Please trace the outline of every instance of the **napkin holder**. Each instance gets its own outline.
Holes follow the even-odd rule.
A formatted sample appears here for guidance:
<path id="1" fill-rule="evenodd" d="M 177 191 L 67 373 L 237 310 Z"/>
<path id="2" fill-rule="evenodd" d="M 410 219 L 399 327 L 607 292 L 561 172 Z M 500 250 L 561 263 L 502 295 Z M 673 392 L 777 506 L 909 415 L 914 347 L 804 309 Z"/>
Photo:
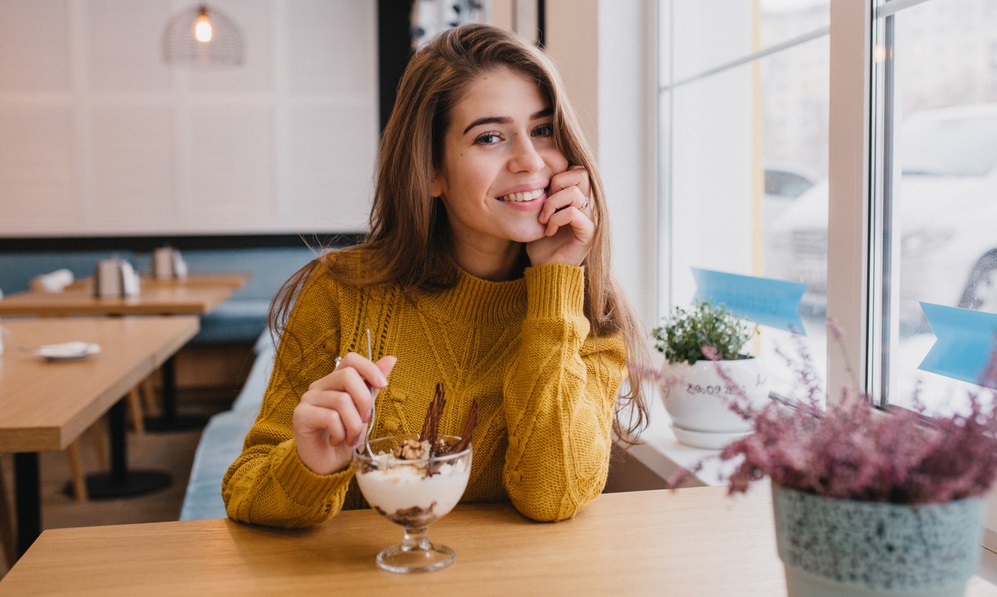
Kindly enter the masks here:
<path id="1" fill-rule="evenodd" d="M 187 275 L 187 265 L 178 250 L 171 247 L 162 247 L 154 250 L 152 261 L 152 277 L 159 280 L 176 279 L 185 279 Z"/>
<path id="2" fill-rule="evenodd" d="M 99 261 L 95 273 L 94 293 L 97 298 L 117 298 L 138 296 L 140 288 L 139 278 L 130 263 L 120 259 L 108 259 Z"/>
<path id="3" fill-rule="evenodd" d="M 34 277 L 30 282 L 30 289 L 35 292 L 55 293 L 62 292 L 65 287 L 73 283 L 74 279 L 73 273 L 69 269 L 61 268 L 51 272 Z"/>

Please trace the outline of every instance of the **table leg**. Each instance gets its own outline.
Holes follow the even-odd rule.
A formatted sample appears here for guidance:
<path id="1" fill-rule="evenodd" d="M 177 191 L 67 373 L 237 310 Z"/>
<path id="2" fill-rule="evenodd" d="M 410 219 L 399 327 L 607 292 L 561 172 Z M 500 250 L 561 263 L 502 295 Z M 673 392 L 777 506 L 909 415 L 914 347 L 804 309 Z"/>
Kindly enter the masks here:
<path id="1" fill-rule="evenodd" d="M 207 417 L 180 416 L 177 411 L 176 381 L 175 364 L 174 358 L 172 357 L 165 361 L 162 367 L 162 374 L 163 380 L 162 384 L 163 402 L 162 413 L 157 419 L 146 419 L 145 424 L 146 431 L 155 432 L 165 432 L 203 428 L 207 421 Z"/>
<path id="2" fill-rule="evenodd" d="M 111 467 L 109 473 L 94 473 L 87 476 L 86 481 L 89 498 L 94 500 L 143 495 L 168 487 L 173 480 L 168 473 L 157 471 L 129 470 L 127 464 L 127 449 L 125 401 L 120 399 L 109 411 L 109 427 L 111 450 Z M 67 487 L 67 491 L 72 491 L 71 482 Z"/>
<path id="3" fill-rule="evenodd" d="M 39 455 L 35 453 L 18 453 L 14 455 L 15 479 L 15 504 L 17 520 L 17 540 L 16 551 L 18 557 L 24 554 L 41 532 L 40 474 Z"/>

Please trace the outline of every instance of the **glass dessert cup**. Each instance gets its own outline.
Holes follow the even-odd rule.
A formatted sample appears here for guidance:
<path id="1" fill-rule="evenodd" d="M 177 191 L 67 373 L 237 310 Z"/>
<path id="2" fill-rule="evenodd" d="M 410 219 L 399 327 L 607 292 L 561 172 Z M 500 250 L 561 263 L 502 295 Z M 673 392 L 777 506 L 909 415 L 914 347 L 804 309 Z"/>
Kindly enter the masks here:
<path id="1" fill-rule="evenodd" d="M 373 457 L 363 444 L 353 451 L 353 463 L 359 489 L 370 506 L 387 519 L 405 528 L 402 544 L 386 548 L 377 555 L 376 562 L 381 569 L 400 573 L 421 572 L 442 569 L 453 562 L 455 554 L 451 548 L 430 543 L 427 534 L 428 525 L 447 514 L 459 501 L 467 485 L 471 467 L 472 449 L 470 445 L 461 452 L 413 460 L 407 460 L 393 456 L 391 451 L 408 440 L 417 440 L 417 434 L 380 438 L 370 442 Z M 436 444 L 446 447 L 454 446 L 461 438 L 443 435 Z"/>

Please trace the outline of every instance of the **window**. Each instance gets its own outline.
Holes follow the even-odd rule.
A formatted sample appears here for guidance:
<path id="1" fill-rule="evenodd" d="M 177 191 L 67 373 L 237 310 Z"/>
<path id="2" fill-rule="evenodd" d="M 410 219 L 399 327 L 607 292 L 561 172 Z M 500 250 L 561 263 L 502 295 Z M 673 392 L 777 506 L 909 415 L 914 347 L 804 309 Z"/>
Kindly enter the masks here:
<path id="1" fill-rule="evenodd" d="M 801 307 L 807 348 L 830 388 L 856 381 L 881 402 L 909 406 L 913 384 L 920 382 L 945 401 L 928 405 L 940 409 L 958 406 L 958 392 L 970 386 L 916 369 L 935 340 L 919 302 L 997 312 L 997 15 L 993 0 L 872 0 L 832 3 L 826 0 L 659 0 L 660 66 L 659 73 L 660 243 L 659 315 L 694 296 L 693 267 L 807 283 Z M 792 345 L 788 334 L 765 328 L 753 351 L 767 361 L 775 392 L 790 393 L 792 380 L 778 378 L 786 370 L 778 351 Z M 826 341 L 825 322 L 829 317 L 846 331 L 841 344 Z"/>
<path id="2" fill-rule="evenodd" d="M 688 305 L 696 291 L 691 268 L 711 269 L 736 274 L 810 281 L 803 322 L 816 363 L 823 363 L 825 311 L 823 293 L 826 268 L 826 192 L 828 133 L 828 43 L 829 3 L 709 0 L 663 0 L 660 7 L 662 56 L 659 89 L 662 231 L 659 261 L 666 265 L 659 289 L 659 313 L 666 314 L 672 305 Z M 778 346 L 793 354 L 789 333 L 766 327 L 752 351 L 765 359 L 774 391 L 791 393 L 792 378 L 778 379 L 780 372 L 790 373 L 775 352 Z M 816 235 L 795 234 L 802 226 L 819 231 Z"/>
<path id="3" fill-rule="evenodd" d="M 882 401 L 909 407 L 915 383 L 921 384 L 921 396 L 934 411 L 959 406 L 961 397 L 975 386 L 916 369 L 936 339 L 921 309 L 920 302 L 997 312 L 997 116 L 997 64 L 992 60 L 997 43 L 997 5 L 991 0 L 923 0 L 919 2 L 877 2 L 875 73 L 878 94 L 874 110 L 881 154 L 876 166 L 875 204 L 881 205 L 884 248 L 876 271 L 882 281 L 877 302 L 880 315 L 873 354 L 882 371 L 879 382 Z"/>

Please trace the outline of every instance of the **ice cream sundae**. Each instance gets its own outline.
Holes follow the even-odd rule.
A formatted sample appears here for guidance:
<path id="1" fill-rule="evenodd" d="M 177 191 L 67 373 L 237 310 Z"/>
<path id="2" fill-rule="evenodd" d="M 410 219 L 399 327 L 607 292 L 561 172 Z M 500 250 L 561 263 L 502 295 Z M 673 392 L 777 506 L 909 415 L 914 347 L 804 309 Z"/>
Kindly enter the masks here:
<path id="1" fill-rule="evenodd" d="M 452 510 L 461 498 L 469 480 L 472 457 L 470 438 L 476 421 L 477 403 L 473 402 L 461 436 L 439 436 L 439 424 L 445 402 L 442 385 L 438 385 L 435 397 L 430 405 L 420 434 L 388 437 L 369 441 L 370 452 L 363 443 L 354 452 L 354 467 L 357 483 L 368 504 L 387 519 L 406 528 L 405 541 L 400 545 L 388 548 L 378 554 L 377 562 L 380 567 L 394 572 L 407 572 L 439 569 L 452 562 L 454 554 L 450 548 L 431 544 L 426 537 L 426 527 Z"/>

